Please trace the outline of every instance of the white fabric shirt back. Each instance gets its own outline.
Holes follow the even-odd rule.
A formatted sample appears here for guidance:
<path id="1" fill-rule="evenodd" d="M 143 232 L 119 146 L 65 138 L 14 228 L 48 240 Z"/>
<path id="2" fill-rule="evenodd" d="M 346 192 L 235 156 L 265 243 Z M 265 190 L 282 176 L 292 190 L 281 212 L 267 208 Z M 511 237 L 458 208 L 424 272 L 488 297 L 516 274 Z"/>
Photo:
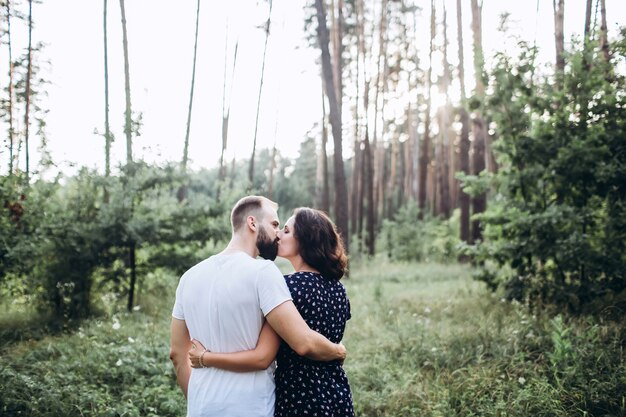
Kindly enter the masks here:
<path id="1" fill-rule="evenodd" d="M 176 293 L 176 299 L 172 314 L 174 318 L 185 321 L 191 337 L 200 341 L 210 352 L 236 352 L 255 348 L 266 315 L 273 309 L 291 298 L 283 276 L 273 262 L 254 259 L 242 252 L 228 255 L 215 255 L 194 266 L 181 277 Z M 214 368 L 192 369 L 188 390 L 187 417 L 270 417 L 274 415 L 275 388 L 273 375 L 274 365 L 263 371 L 243 373 L 231 372 Z"/>

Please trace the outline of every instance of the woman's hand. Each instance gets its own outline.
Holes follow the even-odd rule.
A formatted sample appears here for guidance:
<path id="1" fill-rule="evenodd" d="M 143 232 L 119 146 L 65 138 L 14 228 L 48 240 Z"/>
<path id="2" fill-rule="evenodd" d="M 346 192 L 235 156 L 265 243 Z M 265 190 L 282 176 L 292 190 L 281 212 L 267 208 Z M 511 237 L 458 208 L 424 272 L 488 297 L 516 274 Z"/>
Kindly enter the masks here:
<path id="1" fill-rule="evenodd" d="M 201 368 L 206 367 L 201 360 L 204 353 L 208 352 L 204 346 L 196 339 L 192 339 L 192 346 L 188 353 L 189 358 L 192 368 Z"/>

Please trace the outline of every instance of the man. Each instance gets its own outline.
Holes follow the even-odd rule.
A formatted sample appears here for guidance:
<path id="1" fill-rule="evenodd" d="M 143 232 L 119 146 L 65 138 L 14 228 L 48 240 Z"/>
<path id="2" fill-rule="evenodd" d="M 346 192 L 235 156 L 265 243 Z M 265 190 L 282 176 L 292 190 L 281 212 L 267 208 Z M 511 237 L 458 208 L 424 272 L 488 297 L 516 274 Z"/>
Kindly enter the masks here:
<path id="1" fill-rule="evenodd" d="M 191 371 L 187 354 L 191 346 L 191 339 L 197 339 L 211 352 L 237 352 L 255 348 L 265 318 L 279 336 L 299 354 L 313 359 L 327 361 L 345 359 L 345 348 L 340 344 L 335 344 L 309 328 L 294 306 L 283 276 L 271 260 L 276 258 L 278 247 L 276 234 L 279 226 L 276 204 L 264 197 L 248 196 L 238 201 L 231 213 L 232 237 L 224 251 L 205 260 L 190 269 L 181 277 L 176 293 L 176 301 L 172 312 L 170 357 L 176 370 L 177 380 L 187 399 L 188 417 L 203 416 L 238 417 L 269 417 L 274 415 L 274 382 L 271 368 L 255 372 L 231 372 L 213 368 Z M 270 260 L 257 260 L 258 255 Z"/>

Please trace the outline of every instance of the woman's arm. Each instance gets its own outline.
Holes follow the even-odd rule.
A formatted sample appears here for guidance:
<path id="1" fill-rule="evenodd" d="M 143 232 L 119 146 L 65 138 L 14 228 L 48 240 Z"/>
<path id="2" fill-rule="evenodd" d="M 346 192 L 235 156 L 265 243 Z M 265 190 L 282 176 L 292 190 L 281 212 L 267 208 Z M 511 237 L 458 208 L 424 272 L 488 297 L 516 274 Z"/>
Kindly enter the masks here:
<path id="1" fill-rule="evenodd" d="M 192 340 L 192 347 L 189 351 L 189 357 L 192 368 L 201 368 L 200 358 L 204 367 L 213 367 L 236 372 L 249 372 L 267 369 L 275 358 L 280 344 L 280 339 L 266 321 L 262 329 L 255 349 L 245 351 L 229 353 L 218 353 L 206 351 L 203 345 L 196 340 Z"/>

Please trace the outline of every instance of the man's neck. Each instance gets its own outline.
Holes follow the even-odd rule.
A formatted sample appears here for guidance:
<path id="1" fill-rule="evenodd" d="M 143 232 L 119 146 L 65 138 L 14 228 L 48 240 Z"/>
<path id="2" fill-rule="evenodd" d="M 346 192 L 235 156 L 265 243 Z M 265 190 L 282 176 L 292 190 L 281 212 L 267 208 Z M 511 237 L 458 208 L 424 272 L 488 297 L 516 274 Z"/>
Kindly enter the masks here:
<path id="1" fill-rule="evenodd" d="M 247 240 L 242 237 L 237 235 L 233 235 L 229 243 L 226 247 L 221 253 L 226 255 L 235 253 L 239 252 L 243 252 L 255 259 L 258 255 L 258 250 L 254 242 L 247 242 Z"/>

